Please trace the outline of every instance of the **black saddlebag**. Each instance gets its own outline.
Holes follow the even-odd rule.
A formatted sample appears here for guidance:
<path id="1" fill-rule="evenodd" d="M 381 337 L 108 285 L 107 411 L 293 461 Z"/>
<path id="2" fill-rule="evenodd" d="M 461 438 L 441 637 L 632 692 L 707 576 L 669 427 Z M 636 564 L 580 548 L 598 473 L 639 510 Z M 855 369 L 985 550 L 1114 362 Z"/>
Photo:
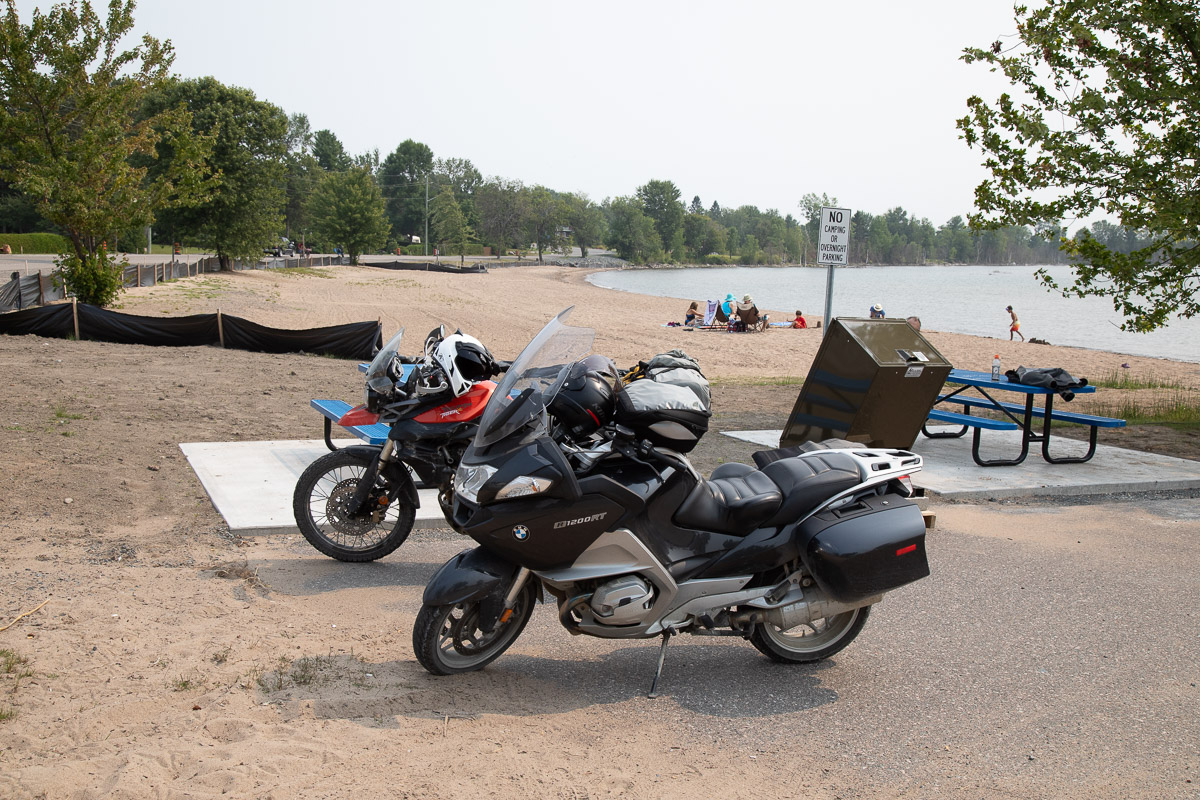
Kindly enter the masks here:
<path id="1" fill-rule="evenodd" d="M 637 380 L 621 389 L 618 394 L 615 418 L 618 423 L 632 429 L 639 438 L 648 439 L 656 446 L 668 448 L 681 453 L 691 452 L 708 428 L 710 412 L 693 391 L 685 387 L 647 380 Z"/>
<path id="2" fill-rule="evenodd" d="M 925 526 L 921 512 L 915 503 L 899 496 L 889 495 L 871 496 L 853 504 L 814 515 L 801 525 L 798 533 L 802 559 L 820 587 L 837 601 L 852 602 L 890 590 L 930 575 L 925 547 Z"/>

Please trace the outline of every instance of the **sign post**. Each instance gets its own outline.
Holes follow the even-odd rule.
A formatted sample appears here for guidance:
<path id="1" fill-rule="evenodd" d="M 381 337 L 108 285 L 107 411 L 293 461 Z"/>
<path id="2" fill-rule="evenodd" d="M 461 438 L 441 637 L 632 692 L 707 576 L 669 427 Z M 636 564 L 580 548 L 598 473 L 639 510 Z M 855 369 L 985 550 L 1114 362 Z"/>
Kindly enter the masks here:
<path id="1" fill-rule="evenodd" d="M 820 211 L 820 221 L 818 251 L 818 263 L 828 265 L 826 296 L 824 315 L 824 330 L 822 336 L 827 332 L 832 319 L 832 304 L 835 266 L 845 266 L 847 262 L 851 210 L 843 208 L 822 207 Z"/>

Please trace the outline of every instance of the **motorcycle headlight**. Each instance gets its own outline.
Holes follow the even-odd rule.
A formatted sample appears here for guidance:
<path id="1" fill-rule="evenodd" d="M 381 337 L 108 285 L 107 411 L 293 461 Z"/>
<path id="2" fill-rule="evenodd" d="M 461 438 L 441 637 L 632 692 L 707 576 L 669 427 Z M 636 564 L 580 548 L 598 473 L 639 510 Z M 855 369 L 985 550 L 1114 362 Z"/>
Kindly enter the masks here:
<path id="1" fill-rule="evenodd" d="M 549 489 L 553 482 L 548 479 L 529 476 L 521 476 L 512 480 L 499 490 L 496 495 L 497 500 L 514 498 L 532 495 L 541 493 Z"/>
<path id="2" fill-rule="evenodd" d="M 472 503 L 478 503 L 478 493 L 480 489 L 497 472 L 497 468 L 486 465 L 460 465 L 456 471 L 454 483 L 455 494 Z"/>

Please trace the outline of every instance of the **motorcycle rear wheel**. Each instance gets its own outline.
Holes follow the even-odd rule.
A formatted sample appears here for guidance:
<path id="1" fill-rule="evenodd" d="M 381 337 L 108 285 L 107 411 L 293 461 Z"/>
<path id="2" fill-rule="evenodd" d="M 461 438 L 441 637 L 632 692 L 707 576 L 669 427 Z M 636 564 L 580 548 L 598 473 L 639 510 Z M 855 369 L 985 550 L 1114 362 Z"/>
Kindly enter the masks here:
<path id="1" fill-rule="evenodd" d="M 350 562 L 363 562 L 376 560 L 393 552 L 405 541 L 413 527 L 416 510 L 400 487 L 389 485 L 379 476 L 368 500 L 368 505 L 379 506 L 378 499 L 386 496 L 389 501 L 382 512 L 376 511 L 374 516 L 360 514 L 352 517 L 345 509 L 370 465 L 369 457 L 359 453 L 335 450 L 320 457 L 305 469 L 297 483 L 293 498 L 293 510 L 298 527 L 309 543 L 319 551 L 338 560 Z"/>
<path id="2" fill-rule="evenodd" d="M 783 663 L 807 663 L 822 660 L 840 651 L 852 642 L 861 631 L 869 615 L 870 607 L 866 606 L 841 614 L 783 631 L 768 623 L 756 623 L 749 640 L 761 652 L 776 661 Z"/>
<path id="3" fill-rule="evenodd" d="M 475 601 L 454 605 L 435 606 L 423 605 L 417 616 L 413 631 L 413 648 L 417 659 L 426 670 L 435 675 L 451 675 L 480 669 L 502 655 L 521 633 L 531 617 L 539 592 L 537 580 L 530 580 L 517 598 L 511 618 L 488 634 L 478 629 L 479 603 Z"/>

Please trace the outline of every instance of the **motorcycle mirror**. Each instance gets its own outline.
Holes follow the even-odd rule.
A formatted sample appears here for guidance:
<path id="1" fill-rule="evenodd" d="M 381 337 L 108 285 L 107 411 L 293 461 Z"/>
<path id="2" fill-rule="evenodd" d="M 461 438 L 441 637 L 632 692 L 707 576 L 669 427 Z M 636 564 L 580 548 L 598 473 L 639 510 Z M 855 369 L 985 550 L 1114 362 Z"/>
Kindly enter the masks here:
<path id="1" fill-rule="evenodd" d="M 424 345 L 426 354 L 430 352 L 435 344 L 443 339 L 445 334 L 445 330 L 444 325 L 440 325 L 431 331 L 426 337 Z"/>

